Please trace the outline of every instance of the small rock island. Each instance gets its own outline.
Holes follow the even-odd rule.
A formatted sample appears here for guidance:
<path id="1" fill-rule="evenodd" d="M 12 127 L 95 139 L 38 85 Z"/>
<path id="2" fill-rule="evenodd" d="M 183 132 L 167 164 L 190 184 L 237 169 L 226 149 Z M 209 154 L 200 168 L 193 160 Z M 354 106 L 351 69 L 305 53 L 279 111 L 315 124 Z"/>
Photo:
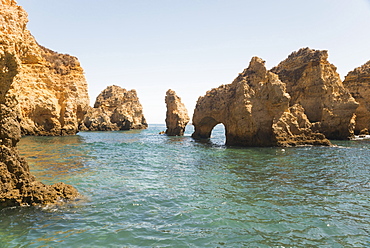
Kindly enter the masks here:
<path id="1" fill-rule="evenodd" d="M 128 91 L 118 86 L 114 85 L 113 86 L 109 86 L 99 94 L 94 105 L 94 108 L 89 108 L 83 119 L 83 123 L 81 125 L 80 130 L 87 131 L 111 131 L 135 129 L 144 129 L 149 127 L 143 114 L 143 108 L 139 101 L 136 90 L 132 90 Z"/>

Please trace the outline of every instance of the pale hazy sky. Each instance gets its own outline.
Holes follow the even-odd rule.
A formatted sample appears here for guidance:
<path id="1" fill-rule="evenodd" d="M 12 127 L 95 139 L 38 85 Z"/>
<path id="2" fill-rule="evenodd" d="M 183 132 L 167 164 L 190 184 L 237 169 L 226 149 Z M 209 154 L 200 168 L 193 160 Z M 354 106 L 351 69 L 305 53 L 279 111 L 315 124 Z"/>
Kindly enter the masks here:
<path id="1" fill-rule="evenodd" d="M 336 66 L 342 78 L 350 71 L 370 60 L 370 0 L 220 0 L 44 0 L 17 0 L 18 4 L 24 7 L 29 15 L 28 28 L 40 44 L 60 53 L 66 53 L 78 57 L 84 70 L 89 86 L 89 92 L 92 105 L 99 93 L 108 86 L 115 84 L 127 89 L 136 89 L 148 123 L 164 123 L 166 109 L 164 99 L 166 91 L 171 88 L 181 97 L 191 115 L 198 97 L 204 95 L 207 90 L 229 83 L 247 66 L 254 55 L 265 59 L 268 70 L 276 65 L 292 52 L 304 47 L 329 51 L 329 61 Z"/>

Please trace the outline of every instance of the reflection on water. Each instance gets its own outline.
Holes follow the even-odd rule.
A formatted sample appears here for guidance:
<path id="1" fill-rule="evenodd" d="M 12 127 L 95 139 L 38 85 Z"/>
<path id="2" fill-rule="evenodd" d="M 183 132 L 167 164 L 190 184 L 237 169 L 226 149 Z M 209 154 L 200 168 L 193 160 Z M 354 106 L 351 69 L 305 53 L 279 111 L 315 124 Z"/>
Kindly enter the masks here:
<path id="1" fill-rule="evenodd" d="M 58 179 L 67 183 L 71 181 L 73 176 L 76 174 L 84 172 L 88 169 L 88 165 L 89 155 L 83 144 L 84 138 L 80 136 L 47 137 L 42 136 L 28 136 L 22 138 L 18 145 L 21 156 L 25 157 L 32 168 L 32 174 L 36 176 L 37 179 L 45 183 L 54 183 Z"/>
<path id="2" fill-rule="evenodd" d="M 108 132 L 82 132 L 78 136 L 64 137 L 24 137 L 20 144 L 20 150 L 30 163 L 31 170 L 38 178 L 51 183 L 63 181 L 75 186 L 87 199 L 61 206 L 38 208 L 14 208 L 0 211 L 0 246 L 5 243 L 9 247 L 128 247 L 370 247 L 370 181 L 369 158 L 370 141 L 336 142 L 337 147 L 263 148 L 241 148 L 224 146 L 224 127 L 216 126 L 208 143 L 195 142 L 190 136 L 192 131 L 190 126 L 184 137 L 169 137 L 157 134 L 165 129 L 163 125 L 152 126 L 147 130 Z"/>

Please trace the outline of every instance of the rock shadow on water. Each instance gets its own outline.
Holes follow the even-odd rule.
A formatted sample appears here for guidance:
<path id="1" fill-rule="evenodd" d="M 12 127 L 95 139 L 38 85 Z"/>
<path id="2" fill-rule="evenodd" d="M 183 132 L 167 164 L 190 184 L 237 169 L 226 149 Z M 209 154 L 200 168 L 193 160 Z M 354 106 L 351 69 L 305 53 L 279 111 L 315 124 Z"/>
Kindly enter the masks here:
<path id="1" fill-rule="evenodd" d="M 40 180 L 47 183 L 54 183 L 55 179 L 66 181 L 71 181 L 75 173 L 83 173 L 89 170 L 88 164 L 89 158 L 88 150 L 82 145 L 84 142 L 84 137 L 78 136 L 47 137 L 45 136 L 29 136 L 23 137 L 19 143 L 19 150 L 21 155 L 27 158 L 30 165 L 31 170 L 36 177 Z"/>

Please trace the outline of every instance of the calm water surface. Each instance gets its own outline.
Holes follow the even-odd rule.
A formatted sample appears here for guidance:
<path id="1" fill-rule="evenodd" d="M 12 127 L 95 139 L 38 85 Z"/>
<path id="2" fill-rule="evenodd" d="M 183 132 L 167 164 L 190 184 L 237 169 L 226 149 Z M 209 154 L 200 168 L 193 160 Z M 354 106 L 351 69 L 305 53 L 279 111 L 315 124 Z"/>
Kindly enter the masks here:
<path id="1" fill-rule="evenodd" d="M 60 181 L 74 185 L 83 196 L 76 202 L 60 206 L 11 208 L 0 211 L 0 247 L 370 247 L 370 141 L 336 142 L 337 147 L 267 148 L 240 148 L 223 146 L 224 138 L 223 127 L 217 126 L 209 143 L 196 142 L 190 138 L 191 126 L 184 137 L 168 137 L 157 134 L 166 128 L 162 125 L 151 125 L 148 130 L 116 132 L 82 132 L 72 137 L 24 137 L 20 143 L 20 152 L 27 158 L 33 174 L 41 181 L 48 184 Z"/>

